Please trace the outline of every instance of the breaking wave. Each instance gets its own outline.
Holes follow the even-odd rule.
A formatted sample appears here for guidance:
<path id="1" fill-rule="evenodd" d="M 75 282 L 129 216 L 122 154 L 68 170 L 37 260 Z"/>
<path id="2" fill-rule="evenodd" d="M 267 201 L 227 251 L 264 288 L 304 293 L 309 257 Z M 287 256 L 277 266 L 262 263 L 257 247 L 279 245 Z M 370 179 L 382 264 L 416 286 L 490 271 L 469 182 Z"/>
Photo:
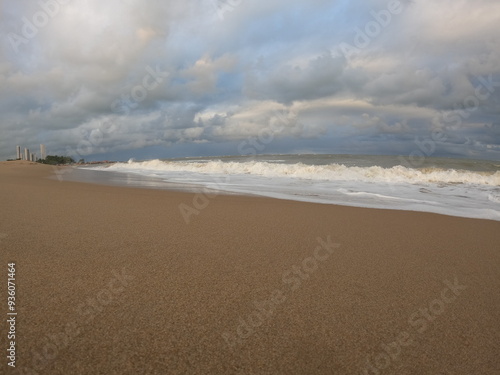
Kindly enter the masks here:
<path id="1" fill-rule="evenodd" d="M 117 163 L 106 168 L 112 171 L 127 171 L 190 172 L 206 174 L 239 175 L 250 175 L 268 177 L 281 177 L 323 181 L 357 181 L 383 183 L 440 184 L 469 184 L 493 186 L 500 186 L 500 172 L 478 172 L 462 170 L 432 168 L 414 169 L 401 166 L 386 168 L 375 166 L 368 167 L 346 166 L 342 164 L 314 165 L 307 165 L 302 163 L 286 164 L 254 161 L 244 162 L 227 162 L 217 161 L 195 162 L 176 162 L 157 160 L 138 162 L 132 160 L 127 163 Z"/>

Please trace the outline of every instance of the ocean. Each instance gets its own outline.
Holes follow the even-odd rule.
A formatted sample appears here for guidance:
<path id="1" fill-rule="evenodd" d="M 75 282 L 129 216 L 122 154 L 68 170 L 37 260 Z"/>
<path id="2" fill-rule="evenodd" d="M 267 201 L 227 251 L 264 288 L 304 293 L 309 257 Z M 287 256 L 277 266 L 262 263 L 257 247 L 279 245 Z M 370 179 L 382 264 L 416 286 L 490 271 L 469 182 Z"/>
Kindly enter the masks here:
<path id="1" fill-rule="evenodd" d="M 107 166 L 84 167 L 89 170 L 134 175 L 151 185 L 152 178 L 167 182 L 173 186 L 196 186 L 223 192 L 254 195 L 308 202 L 375 208 L 421 211 L 455 216 L 496 220 L 500 221 L 500 162 L 468 159 L 430 158 L 414 161 L 398 156 L 334 155 L 305 155 L 281 155 L 229 156 L 136 161 L 132 159 L 125 163 L 118 163 Z"/>

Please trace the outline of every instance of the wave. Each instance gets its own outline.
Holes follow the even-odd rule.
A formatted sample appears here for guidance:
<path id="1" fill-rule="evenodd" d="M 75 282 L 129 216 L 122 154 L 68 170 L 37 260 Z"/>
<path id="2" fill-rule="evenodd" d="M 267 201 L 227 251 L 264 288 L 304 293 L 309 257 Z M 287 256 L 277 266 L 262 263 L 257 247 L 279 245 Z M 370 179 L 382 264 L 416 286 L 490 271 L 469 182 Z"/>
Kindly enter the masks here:
<path id="1" fill-rule="evenodd" d="M 341 188 L 336 190 L 342 194 L 361 197 L 372 197 L 380 199 L 399 201 L 417 203 L 422 203 L 422 200 L 411 199 L 407 198 L 403 198 L 392 196 L 380 194 L 364 192 L 359 192 Z"/>
<path id="2" fill-rule="evenodd" d="M 272 178 L 281 177 L 320 181 L 358 181 L 382 183 L 441 184 L 468 184 L 494 186 L 500 186 L 500 171 L 492 172 L 478 172 L 462 170 L 432 168 L 414 169 L 401 166 L 395 166 L 391 168 L 385 168 L 377 166 L 366 167 L 346 166 L 342 164 L 314 165 L 308 165 L 301 163 L 287 164 L 251 161 L 245 162 L 224 162 L 220 161 L 194 162 L 151 160 L 149 161 L 138 162 L 132 160 L 127 163 L 117 163 L 105 168 L 109 170 L 122 171 L 191 172 L 205 174 L 240 175 L 252 175 Z"/>

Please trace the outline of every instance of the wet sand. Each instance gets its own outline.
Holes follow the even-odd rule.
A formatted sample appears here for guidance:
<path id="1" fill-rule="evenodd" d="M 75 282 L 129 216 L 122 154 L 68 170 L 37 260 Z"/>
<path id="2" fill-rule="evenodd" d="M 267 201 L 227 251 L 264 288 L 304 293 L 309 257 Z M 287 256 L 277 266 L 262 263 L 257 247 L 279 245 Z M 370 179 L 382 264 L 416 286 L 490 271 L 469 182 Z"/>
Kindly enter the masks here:
<path id="1" fill-rule="evenodd" d="M 70 181 L 60 172 L 61 181 L 49 178 L 55 168 L 27 162 L 1 162 L 0 167 L 0 260 L 7 280 L 7 263 L 16 262 L 16 369 L 8 367 L 8 359 L 3 355 L 0 373 L 20 374 L 499 374 L 500 369 L 500 222 L 414 212 L 368 209 L 229 195 L 202 195 L 197 193 L 98 185 Z M 0 312 L 3 316 L 1 344 L 4 354 L 9 348 L 6 335 L 7 282 L 0 289 Z"/>

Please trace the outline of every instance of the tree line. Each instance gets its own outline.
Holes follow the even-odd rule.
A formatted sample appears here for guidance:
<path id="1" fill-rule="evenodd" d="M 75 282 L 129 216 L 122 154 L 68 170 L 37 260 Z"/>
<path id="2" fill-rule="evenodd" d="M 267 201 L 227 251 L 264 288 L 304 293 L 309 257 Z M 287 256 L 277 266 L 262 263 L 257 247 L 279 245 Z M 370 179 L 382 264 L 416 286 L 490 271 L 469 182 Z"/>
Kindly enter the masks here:
<path id="1" fill-rule="evenodd" d="M 69 164 L 76 163 L 74 159 L 68 156 L 48 155 L 47 155 L 45 159 L 42 159 L 38 160 L 39 163 L 53 165 L 65 164 Z"/>

